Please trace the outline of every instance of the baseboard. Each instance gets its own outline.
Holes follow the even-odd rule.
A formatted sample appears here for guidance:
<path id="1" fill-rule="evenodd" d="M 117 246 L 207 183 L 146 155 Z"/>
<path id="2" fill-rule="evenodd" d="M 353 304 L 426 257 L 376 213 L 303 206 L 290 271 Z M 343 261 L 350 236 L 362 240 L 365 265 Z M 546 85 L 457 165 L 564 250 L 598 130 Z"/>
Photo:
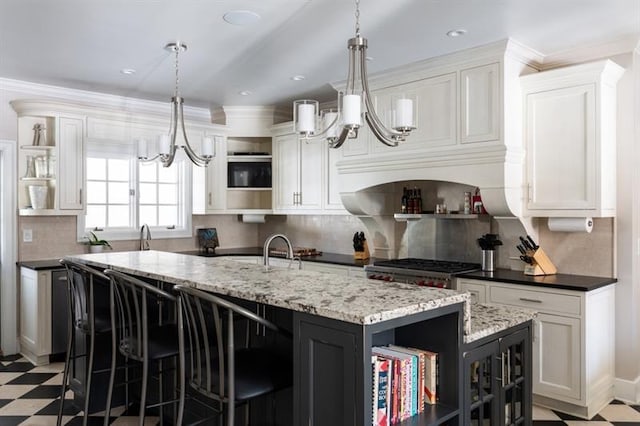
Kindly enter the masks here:
<path id="1" fill-rule="evenodd" d="M 627 380 L 616 378 L 614 384 L 615 398 L 622 401 L 629 403 L 636 404 L 640 404 L 640 375 L 634 380 Z"/>

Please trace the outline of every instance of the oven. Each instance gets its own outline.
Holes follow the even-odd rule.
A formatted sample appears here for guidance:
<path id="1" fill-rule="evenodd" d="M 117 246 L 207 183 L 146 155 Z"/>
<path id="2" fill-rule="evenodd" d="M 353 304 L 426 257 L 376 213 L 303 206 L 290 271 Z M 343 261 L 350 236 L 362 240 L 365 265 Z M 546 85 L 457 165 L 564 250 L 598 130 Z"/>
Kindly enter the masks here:
<path id="1" fill-rule="evenodd" d="M 403 282 L 423 286 L 440 288 L 455 289 L 455 274 L 470 272 L 480 270 L 481 264 L 462 262 L 413 258 L 398 259 L 377 261 L 370 265 L 365 266 L 365 270 L 367 278 L 391 282 Z"/>

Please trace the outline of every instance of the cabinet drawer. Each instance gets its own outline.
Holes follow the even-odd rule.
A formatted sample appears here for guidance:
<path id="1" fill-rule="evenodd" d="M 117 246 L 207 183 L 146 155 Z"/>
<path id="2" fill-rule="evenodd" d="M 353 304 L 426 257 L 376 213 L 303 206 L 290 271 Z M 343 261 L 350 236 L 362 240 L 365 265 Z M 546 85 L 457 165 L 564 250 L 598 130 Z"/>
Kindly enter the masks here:
<path id="1" fill-rule="evenodd" d="M 487 287 L 483 284 L 479 284 L 471 282 L 463 281 L 458 281 L 457 285 L 457 289 L 460 291 L 470 292 L 471 296 L 471 301 L 475 303 L 485 303 L 487 300 Z"/>
<path id="2" fill-rule="evenodd" d="M 550 312 L 573 315 L 581 315 L 581 304 L 580 297 L 564 294 L 552 293 L 540 291 L 518 289 L 511 287 L 496 287 L 492 286 L 489 291 L 490 293 L 490 302 L 499 303 L 523 307 L 545 312 Z"/>

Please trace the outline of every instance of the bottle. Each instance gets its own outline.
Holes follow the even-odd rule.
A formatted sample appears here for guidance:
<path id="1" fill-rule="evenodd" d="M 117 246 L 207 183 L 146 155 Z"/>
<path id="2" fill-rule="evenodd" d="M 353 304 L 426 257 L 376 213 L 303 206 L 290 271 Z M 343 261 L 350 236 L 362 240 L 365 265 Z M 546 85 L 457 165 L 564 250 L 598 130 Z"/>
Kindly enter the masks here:
<path id="1" fill-rule="evenodd" d="M 417 214 L 421 214 L 423 210 L 422 204 L 421 189 L 418 188 L 417 190 L 416 203 L 415 209 Z"/>
<path id="2" fill-rule="evenodd" d="M 413 190 L 409 189 L 408 192 L 408 213 L 410 214 L 414 214 L 415 212 L 415 195 Z"/>
<path id="3" fill-rule="evenodd" d="M 405 186 L 403 189 L 403 194 L 401 198 L 401 213 L 406 214 L 408 211 L 408 194 L 407 189 Z"/>

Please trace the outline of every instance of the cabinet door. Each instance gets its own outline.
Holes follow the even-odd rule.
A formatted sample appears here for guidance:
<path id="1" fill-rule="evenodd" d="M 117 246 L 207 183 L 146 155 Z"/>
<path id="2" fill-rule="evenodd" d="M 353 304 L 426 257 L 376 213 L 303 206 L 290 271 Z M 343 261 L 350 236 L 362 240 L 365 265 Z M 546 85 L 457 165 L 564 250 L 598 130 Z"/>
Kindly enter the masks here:
<path id="1" fill-rule="evenodd" d="M 321 210 L 322 206 L 322 185 L 325 175 L 323 168 L 323 154 L 326 149 L 326 143 L 322 141 L 299 141 L 300 164 L 299 173 L 299 177 L 300 187 L 298 199 L 298 209 L 311 210 Z"/>
<path id="2" fill-rule="evenodd" d="M 299 186 L 299 141 L 295 134 L 274 137 L 273 149 L 274 153 L 273 159 L 274 165 L 273 175 L 274 177 L 274 209 L 279 210 L 291 210 L 296 208 L 298 200 Z"/>
<path id="3" fill-rule="evenodd" d="M 487 290 L 486 285 L 479 283 L 471 282 L 461 279 L 456 279 L 457 290 L 469 292 L 471 296 L 471 301 L 475 303 L 483 303 L 487 302 Z"/>
<path id="4" fill-rule="evenodd" d="M 83 210 L 84 162 L 84 119 L 78 118 L 60 117 L 58 121 L 58 151 L 59 155 L 58 162 L 58 173 L 57 198 L 59 202 L 58 208 L 62 210 Z"/>
<path id="5" fill-rule="evenodd" d="M 500 76 L 498 63 L 461 70 L 460 75 L 461 97 L 460 101 L 461 127 L 461 134 L 460 139 L 461 143 L 469 143 L 494 140 L 499 139 L 500 95 Z"/>
<path id="6" fill-rule="evenodd" d="M 528 210 L 553 210 L 594 209 L 596 205 L 596 138 L 595 89 L 594 85 L 583 85 L 555 90 L 529 94 L 526 99 L 527 178 L 529 183 Z"/>
<path id="7" fill-rule="evenodd" d="M 501 425 L 511 425 L 524 424 L 532 419 L 531 400 L 531 350 L 530 329 L 526 328 L 508 335 L 503 338 L 499 339 L 499 354 L 500 354 L 498 375 L 501 386 L 500 391 L 500 407 Z"/>
<path id="8" fill-rule="evenodd" d="M 294 424 L 300 425 L 319 426 L 333 425 L 338 426 L 351 426 L 357 424 L 366 424 L 361 417 L 360 403 L 364 384 L 359 380 L 357 357 L 362 348 L 356 333 L 340 327 L 338 321 L 326 321 L 322 318 L 302 315 L 294 313 L 294 340 L 295 344 L 294 375 L 294 389 L 299 390 L 294 395 Z M 367 424 L 371 423 L 370 415 Z"/>
<path id="9" fill-rule="evenodd" d="M 580 319 L 540 313 L 537 318 L 537 329 L 534 333 L 533 358 L 533 391 L 549 397 L 559 396 L 564 398 L 568 397 L 580 400 L 581 390 L 581 381 L 580 374 L 583 356 L 580 349 Z"/>
<path id="10" fill-rule="evenodd" d="M 338 175 L 337 162 L 341 160 L 343 155 L 343 148 L 335 149 L 329 148 L 327 144 L 325 156 L 326 160 L 325 165 L 326 178 L 324 180 L 325 186 L 324 191 L 323 210 L 335 210 L 345 212 L 340 195 L 340 180 L 346 177 Z"/>
<path id="11" fill-rule="evenodd" d="M 226 138 L 216 138 L 214 145 L 214 156 L 207 167 L 201 167 L 193 166 L 192 170 L 193 182 L 193 214 L 217 213 L 224 212 L 226 208 L 227 168 L 227 157 Z M 200 141 L 202 137 L 194 139 Z"/>
<path id="12" fill-rule="evenodd" d="M 498 365 L 497 361 L 498 343 L 492 342 L 463 353 L 463 377 L 464 395 L 463 424 L 476 426 L 491 425 L 498 425 L 498 376 L 497 371 Z"/>

